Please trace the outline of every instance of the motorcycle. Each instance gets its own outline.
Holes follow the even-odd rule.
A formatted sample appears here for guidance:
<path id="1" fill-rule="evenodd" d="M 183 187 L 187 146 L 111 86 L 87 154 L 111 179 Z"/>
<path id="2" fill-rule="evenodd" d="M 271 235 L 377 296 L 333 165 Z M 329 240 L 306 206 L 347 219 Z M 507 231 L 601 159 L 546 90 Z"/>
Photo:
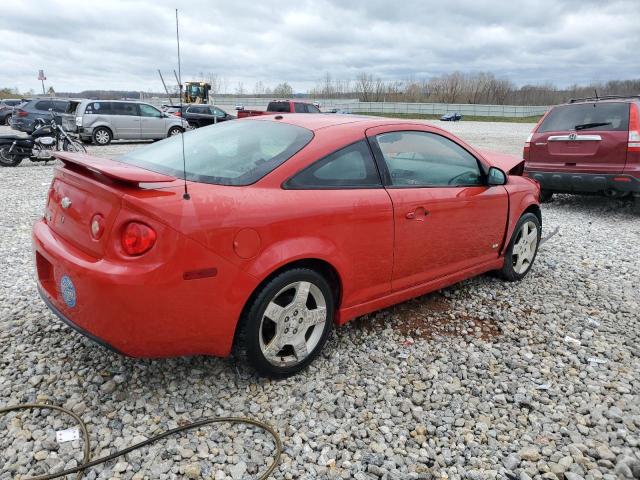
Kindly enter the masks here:
<path id="1" fill-rule="evenodd" d="M 19 165 L 26 157 L 33 162 L 47 162 L 55 160 L 53 152 L 58 151 L 82 152 L 86 153 L 86 148 L 74 138 L 67 133 L 62 126 L 57 124 L 55 120 L 55 114 L 51 112 L 51 120 L 49 124 L 39 117 L 34 124 L 35 128 L 31 135 L 26 136 L 14 135 L 0 135 L 0 166 L 7 167 L 14 167 Z"/>

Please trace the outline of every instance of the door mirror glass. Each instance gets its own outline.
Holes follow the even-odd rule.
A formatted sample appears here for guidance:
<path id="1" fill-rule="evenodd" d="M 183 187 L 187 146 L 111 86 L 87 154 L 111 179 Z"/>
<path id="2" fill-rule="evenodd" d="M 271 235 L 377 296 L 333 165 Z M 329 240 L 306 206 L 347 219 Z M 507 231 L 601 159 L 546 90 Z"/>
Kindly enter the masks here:
<path id="1" fill-rule="evenodd" d="M 488 185 L 491 186 L 505 185 L 507 182 L 507 177 L 505 173 L 500 169 L 496 167 L 490 167 L 488 174 L 487 181 Z"/>

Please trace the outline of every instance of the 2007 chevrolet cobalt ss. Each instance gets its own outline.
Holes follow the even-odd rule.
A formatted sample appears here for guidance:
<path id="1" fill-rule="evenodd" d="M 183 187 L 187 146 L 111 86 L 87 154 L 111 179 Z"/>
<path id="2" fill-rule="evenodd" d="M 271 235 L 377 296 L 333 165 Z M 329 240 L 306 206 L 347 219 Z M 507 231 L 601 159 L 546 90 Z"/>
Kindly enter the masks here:
<path id="1" fill-rule="evenodd" d="M 39 290 L 44 300 L 62 320 L 93 339 L 124 354 L 137 357 L 160 357 L 199 354 L 222 356 L 239 351 L 258 372 L 275 377 L 289 376 L 307 366 L 319 354 L 332 328 L 358 316 L 452 284 L 483 272 L 498 270 L 506 280 L 520 280 L 529 272 L 535 258 L 542 231 L 537 183 L 522 176 L 522 160 L 508 155 L 481 153 L 445 131 L 423 123 L 341 115 L 282 115 L 234 121 L 204 128 L 135 150 L 116 161 L 72 153 L 60 153 L 43 218 L 34 225 L 33 233 Z"/>

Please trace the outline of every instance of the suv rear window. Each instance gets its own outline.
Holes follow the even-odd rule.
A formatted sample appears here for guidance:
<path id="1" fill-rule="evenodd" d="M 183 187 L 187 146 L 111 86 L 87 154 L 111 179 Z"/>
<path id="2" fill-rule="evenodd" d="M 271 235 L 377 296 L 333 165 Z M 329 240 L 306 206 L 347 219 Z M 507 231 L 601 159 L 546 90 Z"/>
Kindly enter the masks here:
<path id="1" fill-rule="evenodd" d="M 267 111 L 270 112 L 289 113 L 290 111 L 290 107 L 289 102 L 270 102 L 267 107 Z"/>
<path id="2" fill-rule="evenodd" d="M 224 185 L 248 185 L 255 182 L 283 163 L 309 143 L 313 137 L 313 132 L 297 126 L 269 121 L 240 121 L 236 122 L 224 122 L 205 129 L 199 129 L 135 150 L 119 159 L 124 162 L 146 169 L 184 179 L 182 153 L 184 149 L 187 180 L 205 183 Z M 181 144 L 184 137 L 184 148 Z"/>
<path id="3" fill-rule="evenodd" d="M 585 103 L 559 106 L 553 109 L 547 116 L 538 130 L 538 133 L 557 131 L 575 131 L 587 130 L 610 131 L 624 131 L 628 130 L 629 113 L 629 107 L 627 103 L 612 102 L 608 103 Z"/>

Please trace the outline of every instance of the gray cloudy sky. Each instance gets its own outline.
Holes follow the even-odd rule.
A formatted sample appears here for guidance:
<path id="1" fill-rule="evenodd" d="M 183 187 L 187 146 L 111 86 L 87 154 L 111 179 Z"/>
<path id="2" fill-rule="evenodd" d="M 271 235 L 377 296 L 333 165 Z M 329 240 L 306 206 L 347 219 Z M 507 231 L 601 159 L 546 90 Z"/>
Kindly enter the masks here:
<path id="1" fill-rule="evenodd" d="M 270 0 L 254 1 L 198 0 L 176 1 L 2 0 L 0 8 L 0 36 L 5 40 L 0 52 L 0 87 L 40 90 L 36 70 L 43 68 L 51 85 L 58 91 L 79 91 L 85 89 L 137 89 L 158 91 L 162 88 L 156 72 L 159 67 L 168 78 L 176 63 L 174 8 L 179 7 L 184 80 L 212 72 L 224 77 L 230 94 L 241 80 L 246 90 L 252 90 L 257 80 L 271 86 L 286 80 L 298 91 L 306 91 L 328 72 L 338 79 L 352 79 L 362 71 L 387 79 L 425 78 L 454 71 L 492 71 L 496 76 L 509 78 L 520 85 L 550 81 L 559 85 L 640 77 L 638 54 L 640 50 L 640 0 L 532 0 L 514 1 L 464 0 L 435 1 L 407 0 Z"/>

